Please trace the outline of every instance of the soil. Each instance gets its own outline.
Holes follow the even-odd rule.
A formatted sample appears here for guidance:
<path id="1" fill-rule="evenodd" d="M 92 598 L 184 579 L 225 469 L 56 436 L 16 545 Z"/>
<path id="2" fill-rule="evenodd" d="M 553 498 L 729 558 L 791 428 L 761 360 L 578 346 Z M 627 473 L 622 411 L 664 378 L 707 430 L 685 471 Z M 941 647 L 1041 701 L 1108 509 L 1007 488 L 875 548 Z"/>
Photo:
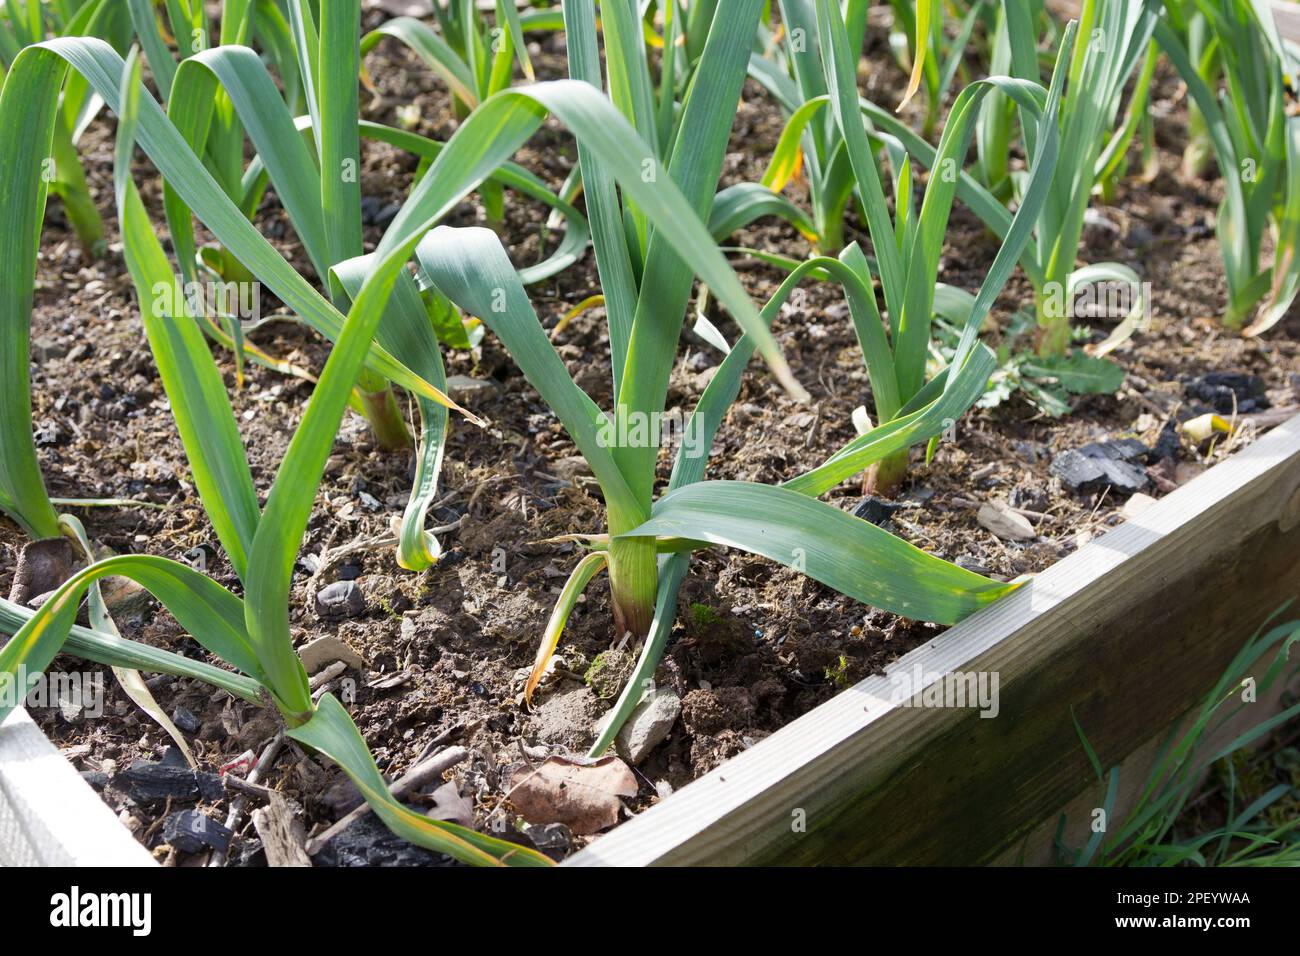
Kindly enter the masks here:
<path id="1" fill-rule="evenodd" d="M 433 525 L 461 523 L 442 537 L 447 557 L 424 574 L 401 571 L 389 546 L 355 551 L 320 575 L 313 573 L 325 552 L 385 536 L 410 491 L 411 455 L 377 450 L 362 420 L 348 413 L 327 468 L 294 582 L 292 626 L 299 642 L 336 635 L 364 658 L 351 709 L 383 772 L 400 775 L 433 746 L 456 743 L 472 753 L 453 773 L 482 827 L 507 819 L 502 783 L 511 767 L 556 753 L 582 753 L 613 691 L 581 677 L 612 642 L 611 609 L 602 581 L 588 587 L 562 639 L 560 666 L 527 711 L 518 702 L 524 676 L 560 585 L 575 561 L 574 545 L 546 542 L 568 532 L 603 532 L 603 504 L 572 443 L 491 336 L 473 352 L 447 351 L 448 372 L 491 384 L 465 400 L 490 426 L 454 425 Z M 1244 340 L 1221 329 L 1226 286 L 1213 230 L 1218 184 L 1184 179 L 1179 171 L 1186 111 L 1176 81 L 1162 70 L 1154 95 L 1161 170 L 1151 183 L 1125 182 L 1115 204 L 1098 208 L 1109 224 L 1088 230 L 1081 261 L 1125 261 L 1150 281 L 1155 300 L 1150 328 L 1115 356 L 1128 373 L 1118 395 L 1076 397 L 1069 417 L 1050 419 L 1020 397 L 968 414 L 928 467 L 917 461 L 888 527 L 929 552 L 1005 578 L 1036 572 L 1123 519 L 1121 496 L 1071 494 L 1047 470 L 1053 454 L 1094 440 L 1134 435 L 1153 445 L 1165 421 L 1204 409 L 1185 395 L 1184 379 L 1212 371 L 1258 374 L 1275 408 L 1293 406 L 1299 362 L 1296 313 L 1262 339 Z M 132 499 L 141 507 L 68 507 L 107 548 L 204 562 L 218 582 L 238 590 L 195 493 L 141 326 L 112 216 L 112 118 L 104 115 L 82 140 L 83 163 L 110 233 L 110 255 L 93 263 L 81 253 L 56 201 L 47 212 L 33 322 L 33 402 L 41 464 L 52 496 Z M 677 624 L 660 678 L 684 698 L 681 722 L 640 767 L 639 811 L 932 637 L 941 629 L 864 607 L 791 570 L 743 553 L 700 552 L 681 591 Z M 810 285 L 798 308 L 787 307 L 774 332 L 813 403 L 796 406 L 756 361 L 719 434 L 710 477 L 778 483 L 822 462 L 854 435 L 850 414 L 871 399 L 866 373 L 842 300 L 830 287 Z M 162 755 L 169 738 L 106 677 L 106 719 L 68 722 L 56 707 L 32 711 L 43 729 L 89 775 Z M 312 386 L 254 365 L 238 390 L 229 353 L 218 350 L 259 489 L 268 489 Z M 160 678 L 150 682 L 165 711 L 191 710 L 201 727 L 187 738 L 202 768 L 211 771 L 265 742 L 277 729 L 266 713 L 194 681 Z M 420 132 L 444 140 L 456 129 L 444 89 L 403 47 L 386 40 L 367 60 L 375 92 L 362 98 L 366 118 L 396 125 L 398 106 L 417 106 Z M 348 787 L 337 770 L 290 746 L 262 781 L 300 803 L 308 832 L 319 832 L 349 806 Z M 758 179 L 782 128 L 776 106 L 751 81 L 737 115 L 722 184 Z M 604 408 L 611 405 L 603 311 L 593 308 L 556 335 L 556 346 L 580 385 Z M 974 292 L 997 251 L 995 242 L 959 202 L 954 211 L 941 266 L 942 280 Z M 364 144 L 363 190 L 383 207 L 405 198 L 416 160 L 384 145 Z M 530 290 L 546 326 L 599 289 L 591 254 L 572 268 Z M 201 658 L 206 654 L 155 601 L 143 601 L 117 622 L 126 636 Z M 202 860 L 163 844 L 160 822 L 171 807 L 132 802 L 110 784 L 104 797 L 160 859 L 181 865 Z M 720 356 L 688 331 L 673 376 L 668 407 L 690 410 Z M 577 158 L 571 138 L 550 121 L 517 158 L 557 189 Z M 1039 536 L 1028 544 L 1001 541 L 975 520 L 980 502 L 1014 492 Z M 519 265 L 542 255 L 545 209 L 513 201 L 499 231 Z M 316 370 L 328 345 L 295 324 L 278 321 L 254 333 L 261 348 Z M 1254 437 L 1249 429 L 1207 450 L 1184 446 L 1150 493 L 1158 497 Z M 354 579 L 366 598 L 364 612 L 340 622 L 321 620 L 312 608 L 315 591 L 338 579 Z M 879 103 L 895 103 L 905 80 L 878 38 L 868 52 L 864 92 Z M 274 194 L 268 192 L 255 223 L 306 276 L 312 271 Z M 785 225 L 765 220 L 734 238 L 735 244 L 805 256 L 807 245 Z M 0 592 L 8 592 L 24 540 L 16 527 L 0 520 Z M 541 78 L 563 75 L 563 39 L 538 35 L 532 52 Z M 743 258 L 735 263 L 755 300 L 766 301 L 781 275 Z M 999 298 L 992 320 L 999 329 L 1032 295 L 1018 275 Z M 160 230 L 165 228 L 156 173 L 139 157 L 135 174 Z M 833 488 L 824 500 L 851 510 L 863 499 L 857 480 Z M 261 863 L 254 832 L 244 824 L 234 860 Z M 453 226 L 486 222 L 475 196 L 448 217 Z M 865 231 L 852 216 L 847 234 L 870 247 Z M 220 820 L 228 808 L 224 796 L 207 809 Z M 383 231 L 371 224 L 365 236 L 372 247 Z M 666 483 L 672 461 L 664 454 L 659 477 Z M 263 314 L 279 308 L 264 291 Z"/>

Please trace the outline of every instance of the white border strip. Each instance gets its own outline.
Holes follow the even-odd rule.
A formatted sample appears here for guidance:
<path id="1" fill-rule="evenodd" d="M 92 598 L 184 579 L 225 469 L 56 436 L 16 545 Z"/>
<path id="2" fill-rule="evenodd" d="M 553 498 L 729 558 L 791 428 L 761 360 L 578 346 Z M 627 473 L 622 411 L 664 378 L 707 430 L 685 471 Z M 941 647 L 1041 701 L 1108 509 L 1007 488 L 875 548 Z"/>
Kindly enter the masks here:
<path id="1" fill-rule="evenodd" d="M 35 724 L 22 707 L 15 708 L 0 725 L 0 866 L 152 866 L 155 862 Z"/>

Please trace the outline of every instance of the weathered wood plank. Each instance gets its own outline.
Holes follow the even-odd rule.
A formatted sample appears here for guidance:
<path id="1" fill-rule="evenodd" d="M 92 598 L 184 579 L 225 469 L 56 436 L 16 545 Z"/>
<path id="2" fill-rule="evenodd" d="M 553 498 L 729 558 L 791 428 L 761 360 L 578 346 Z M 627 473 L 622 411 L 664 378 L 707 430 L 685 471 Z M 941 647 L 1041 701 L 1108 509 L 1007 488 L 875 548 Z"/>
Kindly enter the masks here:
<path id="1" fill-rule="evenodd" d="M 0 866 L 153 866 L 152 858 L 32 721 L 21 706 L 12 711 L 0 725 Z"/>
<path id="2" fill-rule="evenodd" d="M 1175 720 L 1211 686 L 1243 642 L 1283 600 L 1300 594 L 1300 423 L 1299 416 L 1035 578 L 1030 584 L 818 708 L 603 838 L 568 862 L 574 865 L 791 863 L 974 864 L 997 859 L 1094 783 L 1070 716 L 1073 709 L 1105 765 L 1117 763 Z M 1000 713 L 984 720 L 972 709 L 930 709 L 892 704 L 893 676 L 919 667 L 930 676 L 958 669 L 999 675 Z M 807 832 L 794 832 L 802 818 Z"/>
<path id="3" fill-rule="evenodd" d="M 993 861 L 993 865 L 1043 866 L 1059 864 L 1056 842 L 1062 816 L 1066 820 L 1061 839 L 1066 846 L 1076 848 L 1084 846 L 1091 836 L 1092 813 L 1101 805 L 1103 786 L 1092 779 L 1089 786 L 1059 812 L 1048 817 Z M 1169 728 L 1162 728 L 1119 763 L 1119 783 L 1110 817 L 1113 825 L 1122 825 L 1135 806 L 1170 735 Z M 1252 707 L 1243 709 L 1220 724 L 1203 738 L 1201 746 L 1202 756 L 1217 752 L 1264 719 L 1277 713 L 1294 700 L 1294 695 L 1300 688 L 1300 681 L 1292 682 L 1289 686 L 1278 680 Z M 1200 698 L 1179 723 L 1176 735 L 1180 740 L 1194 721 L 1203 698 Z M 1256 742 L 1257 747 L 1266 745 L 1270 740 L 1266 737 Z M 1204 781 L 1209 774 L 1202 770 L 1199 780 Z M 1199 784 L 1193 783 L 1192 788 L 1198 790 Z"/>

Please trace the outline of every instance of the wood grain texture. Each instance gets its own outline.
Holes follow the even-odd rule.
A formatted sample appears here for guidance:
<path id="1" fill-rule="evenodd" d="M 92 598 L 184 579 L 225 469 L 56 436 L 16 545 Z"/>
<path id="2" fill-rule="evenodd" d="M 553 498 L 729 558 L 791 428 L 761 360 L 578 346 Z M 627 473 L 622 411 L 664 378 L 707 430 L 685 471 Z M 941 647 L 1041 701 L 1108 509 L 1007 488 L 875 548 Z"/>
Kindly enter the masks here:
<path id="1" fill-rule="evenodd" d="M 1028 585 L 801 718 L 601 839 L 569 861 L 568 865 L 734 864 L 757 863 L 977 864 L 997 859 L 1095 783 L 1070 718 L 1074 712 L 1105 765 L 1116 764 L 1197 702 L 1249 636 L 1285 600 L 1300 595 L 1300 423 L 1298 416 L 1032 580 Z M 1001 712 L 987 720 L 971 709 L 931 709 L 893 704 L 894 674 L 911 673 L 917 664 L 931 677 L 955 670 L 998 674 Z"/>

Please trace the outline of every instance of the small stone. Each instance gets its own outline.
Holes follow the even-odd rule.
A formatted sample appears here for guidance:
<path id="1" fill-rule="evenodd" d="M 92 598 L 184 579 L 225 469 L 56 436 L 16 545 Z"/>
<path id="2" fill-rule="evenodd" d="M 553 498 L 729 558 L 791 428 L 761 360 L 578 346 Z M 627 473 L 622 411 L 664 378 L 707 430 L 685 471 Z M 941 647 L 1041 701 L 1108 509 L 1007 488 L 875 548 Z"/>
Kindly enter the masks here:
<path id="1" fill-rule="evenodd" d="M 1128 499 L 1123 508 L 1121 514 L 1126 519 L 1130 519 L 1135 517 L 1157 503 L 1156 499 L 1143 493 L 1135 493 Z"/>
<path id="2" fill-rule="evenodd" d="M 181 852 L 195 853 L 207 847 L 223 853 L 228 849 L 234 833 L 228 828 L 196 810 L 184 810 L 172 813 L 165 819 L 163 827 L 163 838 L 165 842 Z"/>
<path id="3" fill-rule="evenodd" d="M 991 569 L 972 558 L 968 556 L 963 555 L 956 558 L 955 563 L 958 566 L 977 574 L 987 576 L 991 573 Z"/>
<path id="4" fill-rule="evenodd" d="M 90 786 L 97 791 L 102 791 L 109 781 L 109 775 L 101 771 L 83 771 L 81 774 L 82 779 Z"/>
<path id="5" fill-rule="evenodd" d="M 73 694 L 60 694 L 58 701 L 58 708 L 62 717 L 70 724 L 76 725 L 85 721 L 86 702 L 80 693 Z"/>
<path id="6" fill-rule="evenodd" d="M 322 618 L 336 618 L 353 617 L 362 613 L 366 607 L 365 595 L 356 581 L 338 581 L 328 585 L 316 593 L 315 605 L 318 616 Z"/>
<path id="7" fill-rule="evenodd" d="M 335 819 L 340 819 L 364 803 L 364 799 L 355 784 L 347 777 L 343 776 L 321 794 L 321 802 L 328 808 Z"/>
<path id="8" fill-rule="evenodd" d="M 477 379 L 463 375 L 452 375 L 447 378 L 447 392 L 450 397 L 459 400 L 496 391 L 497 387 L 495 383 L 489 380 Z"/>
<path id="9" fill-rule="evenodd" d="M 1003 500 L 994 500 L 982 504 L 977 514 L 978 523 L 1001 539 L 1015 541 L 1029 541 L 1037 537 L 1036 531 L 1028 519 L 1014 511 Z"/>
<path id="10" fill-rule="evenodd" d="M 9 602 L 30 607 L 33 598 L 55 590 L 72 574 L 77 564 L 71 541 L 65 537 L 29 541 L 20 552 L 9 595 Z"/>
<path id="11" fill-rule="evenodd" d="M 1124 237 L 1125 244 L 1131 248 L 1138 249 L 1143 249 L 1150 245 L 1154 240 L 1154 235 L 1151 230 L 1140 224 L 1133 224 Z"/>
<path id="12" fill-rule="evenodd" d="M 668 737 L 681 712 L 681 700 L 670 688 L 662 687 L 657 689 L 636 707 L 616 737 L 616 749 L 631 765 L 638 765 L 649 755 L 651 751 Z"/>
<path id="13" fill-rule="evenodd" d="M 1046 491 L 1042 488 L 1029 482 L 1022 482 L 1013 488 L 1008 496 L 1011 507 L 1041 513 L 1046 512 L 1050 506 L 1050 499 Z"/>
<path id="14" fill-rule="evenodd" d="M 34 358 L 41 362 L 47 362 L 65 357 L 68 353 L 68 345 L 62 340 L 49 335 L 34 337 L 31 342 L 31 348 Z"/>
<path id="15" fill-rule="evenodd" d="M 209 803 L 218 801 L 225 796 L 225 789 L 221 777 L 214 773 L 203 771 L 196 771 L 194 775 L 198 788 L 200 799 Z"/>
<path id="16" fill-rule="evenodd" d="M 172 713 L 171 718 L 173 722 L 179 730 L 189 734 L 194 734 L 198 732 L 201 726 L 201 722 L 192 712 L 185 708 L 178 706 Z"/>
<path id="17" fill-rule="evenodd" d="M 299 655 L 308 674 L 313 675 L 329 664 L 340 661 L 357 670 L 363 670 L 366 666 L 365 659 L 337 636 L 327 635 L 316 639 L 298 649 Z"/>
<path id="18" fill-rule="evenodd" d="M 128 578 L 113 577 L 103 583 L 101 590 L 105 605 L 114 618 L 128 618 L 137 617 L 150 607 L 154 598 L 142 585 Z"/>
<path id="19" fill-rule="evenodd" d="M 572 832 L 565 824 L 556 822 L 528 826 L 524 832 L 538 851 L 558 862 L 568 854 L 572 846 L 573 838 Z"/>
<path id="20" fill-rule="evenodd" d="M 591 476 L 590 467 L 585 457 L 581 455 L 573 455 L 551 461 L 549 470 L 557 477 L 574 483 L 581 477 Z"/>
<path id="21" fill-rule="evenodd" d="M 1042 443 L 1029 440 L 1018 440 L 1011 443 L 1012 447 L 1017 456 L 1029 463 L 1037 463 L 1046 454 L 1046 450 Z"/>
<path id="22" fill-rule="evenodd" d="M 1085 211 L 1083 222 L 1086 231 L 1092 234 L 1093 238 L 1100 238 L 1104 236 L 1118 235 L 1121 230 L 1119 226 L 1095 208 L 1090 207 Z"/>
<path id="23" fill-rule="evenodd" d="M 30 610 L 38 610 L 57 593 L 57 589 L 52 589 L 36 595 L 27 600 L 26 605 Z"/>

